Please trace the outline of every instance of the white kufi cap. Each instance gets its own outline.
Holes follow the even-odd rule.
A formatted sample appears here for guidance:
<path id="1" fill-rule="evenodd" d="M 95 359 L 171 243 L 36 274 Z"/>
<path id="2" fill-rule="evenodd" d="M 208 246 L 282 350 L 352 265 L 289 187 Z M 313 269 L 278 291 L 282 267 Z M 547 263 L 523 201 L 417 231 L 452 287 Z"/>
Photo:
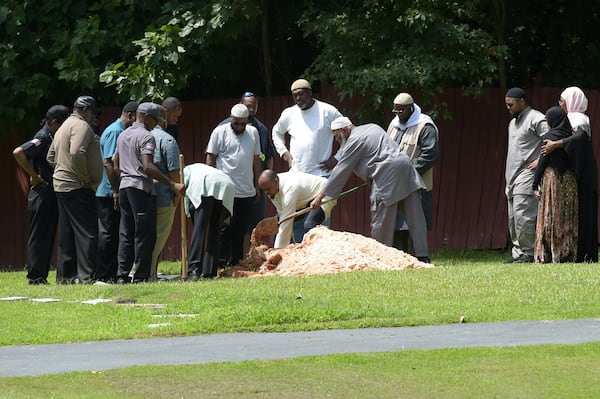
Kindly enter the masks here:
<path id="1" fill-rule="evenodd" d="M 241 118 L 246 118 L 249 116 L 249 112 L 247 107 L 245 105 L 241 104 L 237 104 L 232 107 L 231 111 L 231 115 L 232 117 Z"/>
<path id="2" fill-rule="evenodd" d="M 394 104 L 399 105 L 410 105 L 414 103 L 413 99 L 411 95 L 407 93 L 399 93 L 395 98 L 393 102 Z"/>
<path id="3" fill-rule="evenodd" d="M 333 130 L 331 131 L 339 129 L 344 128 L 351 125 L 352 123 L 348 117 L 342 116 L 337 118 L 331 123 L 331 128 L 329 129 Z"/>

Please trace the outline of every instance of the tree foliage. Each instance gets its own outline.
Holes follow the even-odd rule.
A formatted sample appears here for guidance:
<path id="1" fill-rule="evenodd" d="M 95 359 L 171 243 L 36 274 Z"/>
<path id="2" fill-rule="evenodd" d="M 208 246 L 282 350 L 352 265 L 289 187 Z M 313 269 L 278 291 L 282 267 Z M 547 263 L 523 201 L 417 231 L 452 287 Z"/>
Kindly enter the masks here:
<path id="1" fill-rule="evenodd" d="M 237 97 L 243 90 L 252 90 L 261 95 L 288 94 L 290 82 L 300 76 L 333 82 L 342 97 L 362 95 L 370 101 L 371 110 L 388 103 L 399 90 L 415 90 L 421 94 L 420 102 L 426 103 L 445 87 L 463 87 L 468 94 L 490 87 L 518 85 L 530 88 L 533 84 L 561 87 L 574 84 L 587 88 L 600 88 L 597 71 L 600 61 L 599 0 L 518 1 L 514 0 L 414 0 L 408 1 L 360 0 L 228 0 L 179 1 L 175 0 L 64 0 L 60 2 L 40 2 L 5 0 L 0 5 L 0 114 L 4 131 L 36 123 L 47 108 L 54 103 L 70 104 L 80 94 L 92 94 L 103 104 L 118 104 L 130 99 L 159 99 L 167 95 L 176 95 L 184 99 Z"/>
<path id="2" fill-rule="evenodd" d="M 497 75 L 497 59 L 506 55 L 506 47 L 497 45 L 492 34 L 480 28 L 480 14 L 474 1 L 430 1 L 392 2 L 384 0 L 348 1 L 342 5 L 332 4 L 327 10 L 315 4 L 306 11 L 301 21 L 301 25 L 308 38 L 314 38 L 322 51 L 308 70 L 312 78 L 332 80 L 342 97 L 358 95 L 367 96 L 372 107 L 378 108 L 383 103 L 389 103 L 395 94 L 402 91 L 418 90 L 425 99 L 430 99 L 443 88 L 461 86 L 467 90 L 476 92 L 493 84 Z"/>

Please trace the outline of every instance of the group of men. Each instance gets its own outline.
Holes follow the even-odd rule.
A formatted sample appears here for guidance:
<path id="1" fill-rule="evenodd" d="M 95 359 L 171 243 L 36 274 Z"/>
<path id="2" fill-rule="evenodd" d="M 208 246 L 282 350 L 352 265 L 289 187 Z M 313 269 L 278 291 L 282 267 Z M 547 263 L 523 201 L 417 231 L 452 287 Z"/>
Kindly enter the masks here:
<path id="1" fill-rule="evenodd" d="M 185 192 L 185 187 L 179 181 L 179 151 L 175 139 L 165 131 L 168 122 L 175 124 L 181 112 L 181 103 L 172 97 L 165 100 L 163 104 L 128 102 L 117 120 L 106 128 L 100 138 L 96 133 L 100 108 L 92 96 L 80 96 L 74 101 L 72 114 L 66 106 L 58 105 L 49 108 L 41 129 L 33 139 L 16 148 L 13 153 L 18 163 L 30 177 L 31 185 L 29 196 L 30 226 L 28 246 L 27 275 L 30 284 L 46 284 L 55 235 L 58 226 L 57 268 L 56 281 L 60 284 L 92 283 L 97 281 L 124 283 L 149 281 L 156 276 L 154 253 L 160 253 L 164 244 L 160 237 L 169 235 L 173 220 L 174 206 Z"/>
<path id="2" fill-rule="evenodd" d="M 272 139 L 276 151 L 287 164 L 289 170 L 278 174 L 270 166 L 262 164 L 259 131 L 247 123 L 249 111 L 242 102 L 232 108 L 229 123 L 218 126 L 212 133 L 206 151 L 206 164 L 216 167 L 230 177 L 236 190 L 231 220 L 232 246 L 232 263 L 236 264 L 242 257 L 242 238 L 249 225 L 247 209 L 257 202 L 261 191 L 267 194 L 275 208 L 281 221 L 273 246 L 280 248 L 302 239 L 302 235 L 311 228 L 328 220 L 336 200 L 353 171 L 357 176 L 371 185 L 371 237 L 387 245 L 394 245 L 394 230 L 407 230 L 412 243 L 411 250 L 420 261 L 430 262 L 427 243 L 427 230 L 431 222 L 432 207 L 431 192 L 433 183 L 432 167 L 439 156 L 438 130 L 430 117 L 424 114 L 408 93 L 402 93 L 394 99 L 394 117 L 387 131 L 374 124 L 355 126 L 332 105 L 313 98 L 311 85 L 306 79 L 297 79 L 291 86 L 291 93 L 295 104 L 283 110 L 272 130 Z M 311 209 L 294 220 L 287 217 L 307 207 Z M 339 150 L 334 154 L 334 138 L 339 142 Z M 294 228 L 294 224 L 300 224 L 299 229 Z M 285 144 L 289 135 L 289 147 Z"/>
<path id="3" fill-rule="evenodd" d="M 184 194 L 186 210 L 194 225 L 188 260 L 188 275 L 192 279 L 216 277 L 217 264 L 225 252 L 227 263 L 234 265 L 243 259 L 245 235 L 265 216 L 265 194 L 273 203 L 281 220 L 299 210 L 310 208 L 310 212 L 294 221 L 300 231 L 292 232 L 293 220 L 280 223 L 274 247 L 285 247 L 316 225 L 327 222 L 338 197 L 352 172 L 371 186 L 371 236 L 382 243 L 412 252 L 420 261 L 429 262 L 427 233 L 432 217 L 432 167 L 439 156 L 438 130 L 431 118 L 424 114 L 408 93 L 401 93 L 393 101 L 393 117 L 387 131 L 375 124 L 355 126 L 332 105 L 313 98 L 311 84 L 302 78 L 290 85 L 294 104 L 283 111 L 271 132 L 255 117 L 259 101 L 253 93 L 246 92 L 232 108 L 229 116 L 214 129 L 207 144 L 205 164 L 191 164 L 184 168 L 184 181 L 179 181 L 179 149 L 176 139 L 177 131 L 168 127 L 177 123 L 182 110 L 180 101 L 171 97 L 161 104 L 129 102 L 123 109 L 121 116 L 98 137 L 94 132 L 99 111 L 95 100 L 87 95 L 76 99 L 70 117 L 66 106 L 54 106 L 48 112 L 43 127 L 32 140 L 14 150 L 15 159 L 31 177 L 28 277 L 31 284 L 46 283 L 54 237 L 52 218 L 58 219 L 57 283 L 84 283 L 96 280 L 121 283 L 156 280 L 158 257 L 170 233 L 176 205 Z M 57 194 L 58 218 L 40 204 L 53 191 Z M 289 171 L 278 173 L 272 169 L 275 150 L 287 163 Z M 227 238 L 223 243 L 223 221 L 229 218 Z M 334 154 L 334 138 L 339 144 L 339 150 Z"/>

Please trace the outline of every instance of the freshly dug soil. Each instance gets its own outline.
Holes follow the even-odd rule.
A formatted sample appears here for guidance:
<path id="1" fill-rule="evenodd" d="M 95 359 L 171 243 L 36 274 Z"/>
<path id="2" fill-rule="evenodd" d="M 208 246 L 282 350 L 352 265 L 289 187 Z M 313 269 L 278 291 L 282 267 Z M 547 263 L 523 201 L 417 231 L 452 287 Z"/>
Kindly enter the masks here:
<path id="1" fill-rule="evenodd" d="M 334 231 L 322 226 L 317 226 L 308 232 L 300 244 L 293 244 L 283 249 L 268 248 L 268 245 L 260 245 L 260 240 L 254 240 L 247 258 L 238 266 L 230 271 L 230 276 L 295 275 L 324 274 L 362 270 L 397 270 L 434 267 L 433 265 L 420 262 L 414 257 L 404 252 L 380 243 L 375 240 L 355 233 Z"/>

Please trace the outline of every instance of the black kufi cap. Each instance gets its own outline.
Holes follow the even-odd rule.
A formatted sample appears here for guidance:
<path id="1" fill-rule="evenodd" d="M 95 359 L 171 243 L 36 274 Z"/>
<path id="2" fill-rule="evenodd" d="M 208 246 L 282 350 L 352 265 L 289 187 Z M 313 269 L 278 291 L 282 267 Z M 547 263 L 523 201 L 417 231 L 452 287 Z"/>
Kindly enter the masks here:
<path id="1" fill-rule="evenodd" d="M 514 87 L 510 89 L 506 93 L 505 97 L 514 98 L 526 99 L 528 97 L 527 96 L 524 90 L 518 87 Z"/>

